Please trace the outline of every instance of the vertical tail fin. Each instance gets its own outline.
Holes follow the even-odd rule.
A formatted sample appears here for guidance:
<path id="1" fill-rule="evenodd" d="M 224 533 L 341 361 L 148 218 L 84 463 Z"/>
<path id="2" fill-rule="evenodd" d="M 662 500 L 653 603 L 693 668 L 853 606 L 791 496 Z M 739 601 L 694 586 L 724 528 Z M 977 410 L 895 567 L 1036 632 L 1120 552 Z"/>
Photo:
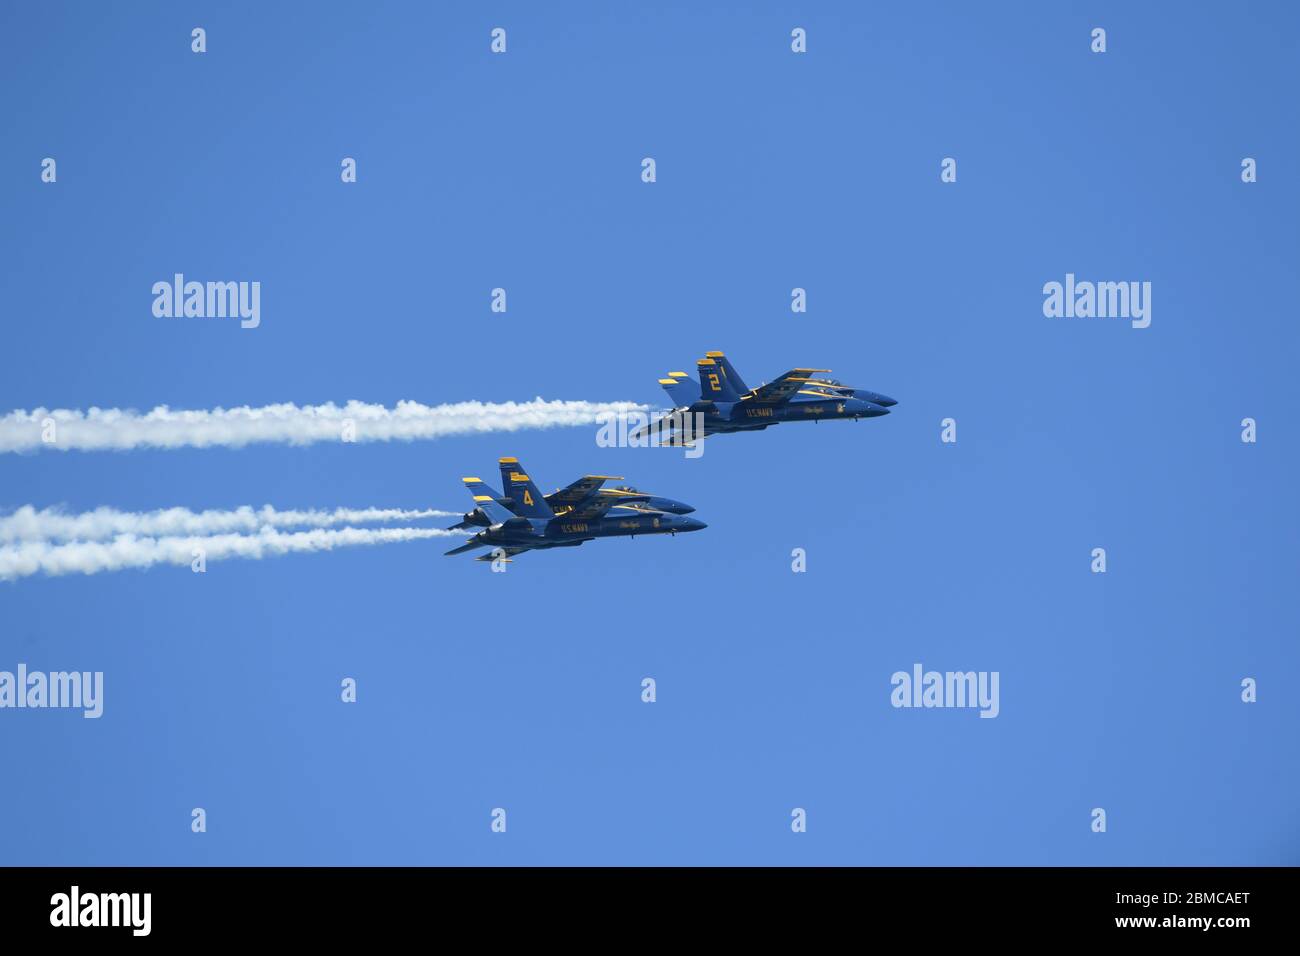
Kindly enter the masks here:
<path id="1" fill-rule="evenodd" d="M 712 358 L 704 358 L 697 362 L 700 376 L 701 398 L 706 401 L 717 402 L 735 402 L 739 400 L 739 395 L 727 377 L 725 370 Z"/>
<path id="2" fill-rule="evenodd" d="M 742 394 L 747 393 L 749 389 L 722 351 L 711 351 L 706 353 L 706 357 L 711 358 L 722 368 L 723 372 L 737 393 Z"/>
<path id="3" fill-rule="evenodd" d="M 699 384 L 690 378 L 683 372 L 670 372 L 666 378 L 659 379 L 659 383 L 668 394 L 675 407 L 684 407 L 689 406 L 700 400 L 701 392 Z"/>
<path id="4" fill-rule="evenodd" d="M 500 468 L 505 495 L 512 500 L 513 508 L 518 515 L 529 518 L 551 518 L 554 514 L 545 499 L 517 459 L 513 457 L 499 458 Z"/>
<path id="5" fill-rule="evenodd" d="M 467 477 L 462 479 L 467 489 L 473 497 L 479 510 L 481 510 L 490 522 L 498 524 L 507 522 L 516 517 L 513 513 L 488 493 L 491 489 L 477 477 Z"/>

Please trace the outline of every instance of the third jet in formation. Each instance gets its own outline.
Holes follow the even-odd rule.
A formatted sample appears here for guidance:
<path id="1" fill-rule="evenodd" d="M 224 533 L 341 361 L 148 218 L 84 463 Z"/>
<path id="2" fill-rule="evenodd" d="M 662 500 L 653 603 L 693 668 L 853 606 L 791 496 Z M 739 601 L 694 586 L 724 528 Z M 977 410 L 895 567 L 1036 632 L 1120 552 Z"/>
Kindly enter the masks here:
<path id="1" fill-rule="evenodd" d="M 706 523 L 684 516 L 695 509 L 674 500 L 643 494 L 629 488 L 602 489 L 606 476 L 587 476 L 548 496 L 543 496 L 515 458 L 502 458 L 500 462 L 506 494 L 501 496 L 477 477 L 462 479 L 476 502 L 476 508 L 451 530 L 476 526 L 485 528 L 466 543 L 445 553 L 450 556 L 485 547 L 494 549 L 476 560 L 508 559 L 524 551 L 576 546 L 599 537 L 673 534 L 704 529 Z"/>
<path id="2" fill-rule="evenodd" d="M 722 352 L 710 351 L 698 362 L 699 382 L 690 378 L 683 372 L 672 372 L 658 381 L 674 402 L 674 411 L 633 433 L 634 438 L 656 433 L 672 444 L 712 434 L 761 430 L 782 422 L 869 418 L 887 415 L 896 400 L 878 393 L 846 385 L 822 376 L 830 370 L 799 368 L 788 371 L 772 381 L 750 390 Z"/>

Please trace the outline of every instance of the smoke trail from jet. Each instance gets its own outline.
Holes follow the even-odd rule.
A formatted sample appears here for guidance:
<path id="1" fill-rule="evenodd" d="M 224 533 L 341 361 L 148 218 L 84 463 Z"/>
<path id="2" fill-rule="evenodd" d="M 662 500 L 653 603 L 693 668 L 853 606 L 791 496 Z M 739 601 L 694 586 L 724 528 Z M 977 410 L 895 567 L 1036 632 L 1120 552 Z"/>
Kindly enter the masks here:
<path id="1" fill-rule="evenodd" d="M 102 540 L 125 534 L 149 536 L 189 536 L 257 532 L 264 528 L 320 528 L 332 526 L 414 521 L 426 518 L 460 517 L 461 513 L 428 509 L 416 510 L 366 508 L 362 509 L 306 510 L 279 511 L 268 505 L 258 509 L 244 506 L 231 510 L 206 510 L 198 513 L 181 507 L 137 513 L 100 508 L 88 512 L 69 514 L 54 508 L 38 510 L 28 504 L 7 515 L 0 515 L 0 545 L 26 541 L 87 541 Z"/>
<path id="2" fill-rule="evenodd" d="M 293 553 L 329 551 L 340 547 L 384 544 L 463 535 L 439 529 L 410 527 L 370 529 L 347 527 L 288 532 L 267 528 L 256 534 L 144 537 L 131 534 L 118 535 L 107 541 L 78 541 L 59 544 L 46 541 L 28 541 L 0 547 L 0 582 L 43 573 L 47 575 L 90 574 L 134 568 L 142 569 L 161 564 L 190 565 L 201 556 L 206 563 L 234 558 L 254 560 Z"/>
<path id="3" fill-rule="evenodd" d="M 311 444 L 319 442 L 415 441 L 458 435 L 598 424 L 634 412 L 643 412 L 649 407 L 628 402 L 548 401 L 539 398 L 529 402 L 489 403 L 474 401 L 432 406 L 403 400 L 394 407 L 351 401 L 342 406 L 285 404 L 205 410 L 174 410 L 162 405 L 144 414 L 134 410 L 91 408 L 87 410 L 54 409 L 17 410 L 0 417 L 0 452 L 30 452 L 42 449 L 71 450 L 107 450 L 239 447 L 256 443 Z"/>

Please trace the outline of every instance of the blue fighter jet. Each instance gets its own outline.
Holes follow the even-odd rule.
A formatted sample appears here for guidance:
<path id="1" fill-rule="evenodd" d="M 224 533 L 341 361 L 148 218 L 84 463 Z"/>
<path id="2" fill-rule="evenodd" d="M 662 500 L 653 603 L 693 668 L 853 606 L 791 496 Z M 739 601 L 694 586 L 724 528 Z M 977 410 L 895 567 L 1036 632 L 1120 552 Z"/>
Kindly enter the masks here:
<path id="1" fill-rule="evenodd" d="M 608 488 L 602 487 L 606 481 L 623 480 L 620 476 L 587 475 L 544 497 L 546 503 L 555 515 L 564 515 L 600 497 L 617 499 L 611 503 L 620 510 L 653 511 L 682 515 L 692 513 L 695 509 L 691 506 L 666 497 L 644 494 L 629 485 Z M 500 494 L 484 483 L 482 491 L 517 515 L 533 516 L 520 509 L 532 509 L 537 493 L 528 489 L 526 472 L 516 457 L 499 458 L 499 464 L 504 494 Z M 488 527 L 493 523 L 481 508 L 476 508 L 447 530 L 459 530 L 474 527 Z"/>
<path id="2" fill-rule="evenodd" d="M 470 477 L 462 479 L 489 524 L 465 544 L 445 553 L 454 555 L 485 547 L 493 549 L 491 553 L 477 556 L 479 561 L 506 560 L 525 551 L 577 546 L 600 537 L 634 537 L 639 534 L 672 534 L 700 530 L 708 526 L 703 522 L 683 515 L 631 506 L 647 506 L 652 496 L 630 493 L 621 496 L 591 495 L 557 515 L 516 461 L 511 483 L 513 510 L 479 478 Z"/>
<path id="3" fill-rule="evenodd" d="M 659 381 L 674 403 L 673 412 L 632 432 L 632 438 L 658 433 L 669 444 L 689 443 L 697 438 L 712 434 L 761 430 L 782 422 L 869 418 L 887 415 L 897 401 L 887 396 L 822 377 L 829 369 L 794 368 L 770 382 L 750 390 L 722 352 L 710 351 L 698 362 L 699 382 L 680 372 L 673 372 Z"/>

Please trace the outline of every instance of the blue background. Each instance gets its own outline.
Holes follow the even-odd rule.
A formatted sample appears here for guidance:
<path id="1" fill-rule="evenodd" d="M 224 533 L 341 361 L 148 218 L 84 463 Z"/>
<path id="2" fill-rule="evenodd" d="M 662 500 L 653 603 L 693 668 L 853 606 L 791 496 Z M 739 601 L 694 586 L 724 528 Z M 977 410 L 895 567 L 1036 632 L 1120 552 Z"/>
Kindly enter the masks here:
<path id="1" fill-rule="evenodd" d="M 752 384 L 806 364 L 900 399 L 889 418 L 711 439 L 699 461 L 666 449 L 598 449 L 592 427 L 390 444 L 4 456 L 0 463 L 0 507 L 468 507 L 460 476 L 494 477 L 497 456 L 518 455 L 546 491 L 587 472 L 612 473 L 697 506 L 706 532 L 523 556 L 502 575 L 432 542 L 109 574 L 25 579 L 0 585 L 0 668 L 104 670 L 107 710 L 98 722 L 64 711 L 0 711 L 0 862 L 34 864 L 675 864 L 1297 864 L 1296 545 L 1297 9 L 1293 4 L 472 4 L 6 3 L 0 13 L 2 410 L 342 402 L 574 399 L 663 402 L 656 378 L 722 348 Z M 173 274 L 263 282 L 262 325 L 153 318 L 150 285 Z M 1000 670 L 1001 716 L 891 708 L 889 676 L 917 662 L 938 670 Z M 1065 276 L 1153 282 L 1153 323 L 1044 318 L 1041 288 Z M 489 313 L 492 287 L 508 288 L 508 314 Z M 339 182 L 341 157 L 358 159 L 359 183 Z M 58 184 L 38 181 L 42 157 L 58 159 Z M 1091 549 L 1108 549 L 1109 573 L 1089 573 Z M 355 706 L 338 701 L 343 676 L 360 682 Z M 488 52 L 494 26 L 508 29 L 508 54 Z M 958 419 L 958 444 L 940 443 L 940 419 Z M 1109 53 L 1089 52 L 1092 27 L 1107 28 Z M 1243 156 L 1259 160 L 1259 183 L 1240 182 Z M 508 833 L 490 833 L 491 808 L 508 809 Z M 1259 703 L 1239 701 L 1244 676 L 1259 680 Z M 808 54 L 790 52 L 792 27 L 808 29 Z M 958 183 L 939 182 L 944 156 L 958 158 Z M 808 314 L 789 311 L 793 287 L 808 289 Z M 1240 442 L 1244 416 L 1259 420 L 1258 444 Z M 658 183 L 640 182 L 642 157 L 658 160 Z M 658 680 L 658 703 L 640 702 L 642 677 Z M 791 808 L 808 810 L 808 833 L 791 833 Z M 1091 833 L 1091 808 L 1107 809 L 1108 833 Z M 209 832 L 190 833 L 190 808 L 202 806 Z M 196 25 L 208 29 L 208 53 L 189 51 Z M 791 573 L 792 548 L 807 549 L 808 573 Z"/>

